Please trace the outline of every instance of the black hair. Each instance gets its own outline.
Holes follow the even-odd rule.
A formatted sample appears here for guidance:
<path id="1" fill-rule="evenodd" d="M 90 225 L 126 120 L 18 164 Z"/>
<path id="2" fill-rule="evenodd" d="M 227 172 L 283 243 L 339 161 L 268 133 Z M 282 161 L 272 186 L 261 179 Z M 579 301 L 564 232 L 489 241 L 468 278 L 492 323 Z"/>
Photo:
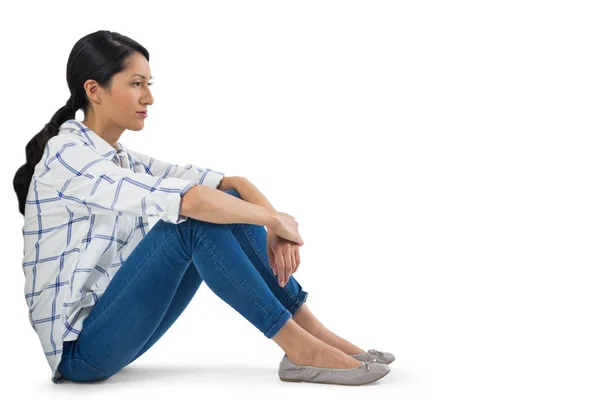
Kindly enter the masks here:
<path id="1" fill-rule="evenodd" d="M 140 52 L 149 62 L 149 52 L 137 42 L 119 33 L 105 30 L 100 30 L 83 37 L 76 42 L 69 55 L 66 73 L 67 82 L 71 95 L 64 106 L 57 110 L 48 123 L 26 144 L 26 163 L 16 171 L 13 181 L 13 186 L 18 198 L 20 212 L 24 215 L 26 199 L 35 168 L 40 161 L 47 143 L 49 139 L 58 134 L 59 128 L 65 121 L 75 118 L 76 111 L 82 109 L 87 116 L 91 106 L 83 85 L 89 79 L 94 80 L 104 89 L 110 91 L 114 75 L 125 69 L 127 59 L 135 52 Z"/>

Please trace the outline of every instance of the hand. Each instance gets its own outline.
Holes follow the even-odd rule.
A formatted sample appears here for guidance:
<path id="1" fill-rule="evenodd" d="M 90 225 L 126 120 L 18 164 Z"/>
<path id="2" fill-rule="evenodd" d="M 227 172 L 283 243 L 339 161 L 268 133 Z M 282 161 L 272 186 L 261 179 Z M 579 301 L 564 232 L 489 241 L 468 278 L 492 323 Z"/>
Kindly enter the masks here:
<path id="1" fill-rule="evenodd" d="M 294 217 L 286 213 L 276 211 L 274 221 L 272 225 L 268 229 L 272 230 L 275 234 L 281 237 L 290 241 L 298 243 L 300 246 L 303 245 L 303 241 L 299 233 L 297 228 L 298 224 Z"/>
<path id="2" fill-rule="evenodd" d="M 296 272 L 300 263 L 299 245 L 279 236 L 268 229 L 267 238 L 267 244 L 269 263 L 274 272 L 274 274 L 278 276 L 280 286 L 284 287 L 287 283 L 291 275 Z"/>

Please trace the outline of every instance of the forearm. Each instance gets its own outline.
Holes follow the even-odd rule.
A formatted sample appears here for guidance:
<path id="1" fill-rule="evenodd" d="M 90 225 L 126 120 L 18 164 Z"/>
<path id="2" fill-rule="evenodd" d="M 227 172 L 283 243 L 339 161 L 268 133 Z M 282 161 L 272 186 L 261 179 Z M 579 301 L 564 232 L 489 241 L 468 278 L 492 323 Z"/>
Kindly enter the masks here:
<path id="1" fill-rule="evenodd" d="M 278 212 L 268 200 L 260 191 L 257 187 L 252 184 L 248 179 L 241 177 L 241 179 L 235 182 L 235 188 L 238 192 L 242 199 L 253 204 L 258 205 L 263 207 L 270 212 L 274 213 Z M 267 231 L 270 231 L 271 227 L 266 225 Z"/>
<path id="2" fill-rule="evenodd" d="M 273 213 L 276 213 L 277 211 L 268 200 L 260 191 L 257 187 L 252 184 L 248 179 L 242 177 L 235 182 L 235 188 L 238 192 L 242 199 L 253 204 L 261 206 Z"/>
<path id="3" fill-rule="evenodd" d="M 222 191 L 208 186 L 200 185 L 195 185 L 182 196 L 180 207 L 180 215 L 190 217 L 195 219 L 219 224 L 232 223 L 246 223 L 271 227 L 275 220 L 273 211 L 265 207 L 238 198 Z"/>

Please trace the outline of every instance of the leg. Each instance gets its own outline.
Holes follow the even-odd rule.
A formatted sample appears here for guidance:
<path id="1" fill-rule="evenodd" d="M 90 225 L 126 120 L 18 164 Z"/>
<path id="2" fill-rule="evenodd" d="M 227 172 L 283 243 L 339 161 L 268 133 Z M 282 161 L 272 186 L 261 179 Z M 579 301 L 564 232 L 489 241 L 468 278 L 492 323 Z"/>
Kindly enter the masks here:
<path id="1" fill-rule="evenodd" d="M 170 304 L 164 317 L 150 338 L 138 353 L 127 365 L 129 365 L 143 354 L 156 343 L 173 324 L 183 312 L 194 296 L 202 282 L 202 279 L 192 261 L 183 277 Z"/>
<path id="2" fill-rule="evenodd" d="M 58 370 L 66 379 L 74 381 L 90 381 L 109 378 L 109 368 L 128 363 L 140 353 L 166 315 L 168 309 L 191 261 L 181 243 L 176 244 L 180 235 L 173 225 L 160 220 L 132 252 L 114 276 L 104 293 L 83 323 L 82 330 L 77 340 L 63 343 L 63 356 Z"/>
<path id="3" fill-rule="evenodd" d="M 361 349 L 345 339 L 337 335 L 326 328 L 312 313 L 305 304 L 299 310 L 293 317 L 294 321 L 298 323 L 301 327 L 314 336 L 324 342 L 344 352 L 345 354 L 352 355 L 364 354 L 366 351 Z"/>
<path id="4" fill-rule="evenodd" d="M 150 340 L 163 320 L 188 267 L 193 264 L 211 290 L 260 330 L 268 338 L 273 338 L 291 318 L 291 314 L 277 299 L 244 253 L 227 226 L 191 219 L 179 224 L 171 224 L 160 220 L 134 250 L 116 274 L 101 298 L 83 324 L 82 331 L 75 342 L 67 342 L 67 350 L 63 355 L 66 361 L 59 366 L 60 373 L 69 380 L 90 380 L 107 379 L 133 360 Z"/>
<path id="5" fill-rule="evenodd" d="M 291 313 L 295 322 L 299 324 L 302 328 L 325 343 L 337 348 L 349 355 L 362 354 L 367 352 L 338 336 L 326 328 L 308 309 L 305 303 L 308 295 L 293 276 L 289 279 L 287 284 L 282 288 L 278 283 L 278 279 L 268 264 L 266 241 L 267 232 L 263 226 L 250 224 L 228 224 L 238 242 L 246 254 L 268 285 L 270 290 Z M 240 193 L 233 189 L 224 191 L 241 199 Z"/>
<path id="6" fill-rule="evenodd" d="M 297 281 L 294 277 L 290 277 L 287 283 L 283 288 L 279 285 L 277 277 L 269 266 L 267 253 L 266 240 L 267 233 L 264 226 L 251 224 L 234 223 L 232 224 L 227 224 L 243 251 L 256 269 L 272 293 L 287 310 L 294 316 L 300 307 L 306 302 L 308 294 Z M 234 189 L 223 191 L 241 199 L 240 194 Z"/>

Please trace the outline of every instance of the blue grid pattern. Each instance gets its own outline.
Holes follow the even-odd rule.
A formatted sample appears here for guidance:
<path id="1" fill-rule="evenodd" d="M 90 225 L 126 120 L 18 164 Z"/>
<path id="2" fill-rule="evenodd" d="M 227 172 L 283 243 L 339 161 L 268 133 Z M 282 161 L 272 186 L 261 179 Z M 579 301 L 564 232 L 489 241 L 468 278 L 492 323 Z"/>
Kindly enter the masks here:
<path id="1" fill-rule="evenodd" d="M 181 197 L 196 184 L 216 188 L 224 176 L 223 172 L 200 168 L 193 164 L 175 165 L 126 148 L 118 141 L 116 149 L 81 122 L 72 118 L 61 125 L 58 134 L 48 141 L 42 158 L 35 168 L 26 201 L 24 223 L 22 230 L 24 239 L 23 266 L 25 277 L 24 293 L 29 310 L 30 324 L 39 337 L 47 360 L 52 370 L 52 381 L 57 384 L 64 381 L 57 369 L 62 356 L 63 342 L 77 339 L 84 321 L 103 294 L 112 278 L 136 246 L 159 219 L 176 224 L 186 221 L 187 217 L 179 215 Z"/>

